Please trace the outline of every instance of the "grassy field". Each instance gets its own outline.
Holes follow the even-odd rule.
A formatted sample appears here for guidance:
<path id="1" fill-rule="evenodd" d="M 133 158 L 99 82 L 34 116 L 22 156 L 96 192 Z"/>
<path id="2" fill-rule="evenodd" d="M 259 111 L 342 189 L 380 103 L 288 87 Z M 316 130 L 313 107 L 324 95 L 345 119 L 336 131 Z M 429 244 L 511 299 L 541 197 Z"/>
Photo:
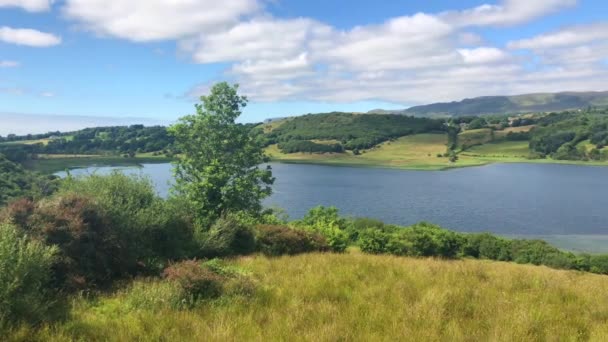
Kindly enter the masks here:
<path id="1" fill-rule="evenodd" d="M 422 341 L 607 341 L 608 335 L 608 277 L 577 272 L 552 270 L 548 268 L 487 261 L 447 261 L 386 256 L 373 256 L 352 252 L 347 254 L 311 254 L 292 257 L 268 258 L 259 256 L 237 259 L 234 263 L 250 272 L 255 280 L 257 290 L 249 297 L 231 297 L 208 302 L 193 310 L 177 311 L 161 307 L 129 308 L 130 291 L 121 291 L 92 300 L 76 299 L 73 303 L 73 313 L 67 321 L 43 327 L 38 330 L 22 328 L 4 336 L 5 340 L 26 341 L 244 341 L 388 341 L 399 340 Z"/>
<path id="2" fill-rule="evenodd" d="M 548 163 L 608 166 L 608 162 L 593 162 L 544 159 L 528 159 L 530 152 L 527 141 L 513 141 L 499 140 L 495 142 L 487 142 L 492 137 L 488 129 L 470 131 L 468 135 L 464 134 L 469 144 L 485 143 L 471 147 L 458 154 L 459 160 L 455 163 L 450 163 L 447 158 L 440 158 L 436 156 L 446 151 L 447 136 L 443 134 L 421 134 L 402 137 L 393 141 L 385 142 L 371 149 L 363 151 L 361 155 L 354 155 L 349 151 L 345 153 L 300 153 L 286 154 L 281 152 L 276 145 L 269 146 L 266 151 L 273 161 L 296 163 L 319 164 L 342 166 L 381 167 L 420 170 L 441 170 L 453 168 L 484 165 L 494 163 Z M 530 127 L 526 126 L 522 131 Z"/>
<path id="3" fill-rule="evenodd" d="M 385 142 L 371 149 L 363 151 L 361 155 L 354 155 L 350 152 L 344 153 L 329 153 L 325 154 L 309 153 L 300 153 L 286 154 L 281 152 L 275 144 L 265 150 L 273 160 L 278 161 L 296 163 L 327 164 L 332 165 L 382 167 L 399 168 L 421 170 L 439 170 L 454 167 L 482 165 L 486 162 L 467 157 L 462 158 L 455 164 L 449 162 L 447 158 L 438 158 L 436 154 L 443 154 L 446 150 L 447 135 L 441 134 L 421 134 L 402 137 L 394 141 Z"/>
<path id="4" fill-rule="evenodd" d="M 132 158 L 126 158 L 119 156 L 91 155 L 40 155 L 39 159 L 26 161 L 24 164 L 25 168 L 44 173 L 53 173 L 76 168 L 87 167 L 94 165 L 103 166 L 114 166 L 137 165 L 145 163 L 163 163 L 172 161 L 172 159 L 164 156 L 154 156 L 151 154 L 139 154 Z"/>

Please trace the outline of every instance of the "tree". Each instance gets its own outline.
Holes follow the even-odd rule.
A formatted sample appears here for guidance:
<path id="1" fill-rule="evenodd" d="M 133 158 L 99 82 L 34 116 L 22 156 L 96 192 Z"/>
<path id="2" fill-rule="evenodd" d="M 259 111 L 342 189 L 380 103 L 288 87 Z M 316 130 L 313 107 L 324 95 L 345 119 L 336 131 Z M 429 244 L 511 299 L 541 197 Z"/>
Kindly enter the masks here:
<path id="1" fill-rule="evenodd" d="M 192 202 L 195 217 L 199 224 L 207 225 L 231 211 L 244 211 L 254 214 L 259 214 L 262 208 L 261 201 L 271 194 L 271 186 L 274 181 L 270 166 L 261 169 L 260 165 L 268 160 L 258 139 L 254 136 L 255 132 L 248 127 L 235 122 L 248 102 L 246 97 L 237 94 L 238 85 L 232 86 L 224 82 L 213 85 L 209 95 L 200 97 L 202 103 L 195 105 L 197 113 L 181 118 L 178 123 L 170 127 L 169 131 L 175 138 L 177 148 L 181 152 L 175 165 L 176 184 L 174 189 Z"/>

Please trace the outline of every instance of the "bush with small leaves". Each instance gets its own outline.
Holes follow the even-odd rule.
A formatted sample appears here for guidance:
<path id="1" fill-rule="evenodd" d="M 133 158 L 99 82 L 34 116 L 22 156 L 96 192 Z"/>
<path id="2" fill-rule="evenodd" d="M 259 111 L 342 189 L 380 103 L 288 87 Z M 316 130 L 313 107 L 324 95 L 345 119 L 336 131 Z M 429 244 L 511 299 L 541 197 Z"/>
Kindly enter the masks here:
<path id="1" fill-rule="evenodd" d="M 226 217 L 218 219 L 214 224 L 209 231 L 205 232 L 201 238 L 202 242 L 201 252 L 202 256 L 210 258 L 213 257 L 219 257 L 235 255 L 245 255 L 253 253 L 256 247 L 255 236 L 252 229 L 233 216 L 230 215 Z"/>
<path id="2" fill-rule="evenodd" d="M 0 325 L 22 321 L 34 323 L 44 320 L 54 304 L 49 287 L 51 276 L 51 270 L 57 254 L 57 247 L 44 246 L 41 242 L 29 240 L 15 226 L 5 223 L 0 223 Z"/>
<path id="3" fill-rule="evenodd" d="M 289 255 L 317 251 L 328 251 L 329 247 L 325 238 L 319 234 L 313 232 L 295 229 L 287 226 L 277 225 L 258 225 L 256 228 L 256 236 L 257 250 L 269 256 Z"/>

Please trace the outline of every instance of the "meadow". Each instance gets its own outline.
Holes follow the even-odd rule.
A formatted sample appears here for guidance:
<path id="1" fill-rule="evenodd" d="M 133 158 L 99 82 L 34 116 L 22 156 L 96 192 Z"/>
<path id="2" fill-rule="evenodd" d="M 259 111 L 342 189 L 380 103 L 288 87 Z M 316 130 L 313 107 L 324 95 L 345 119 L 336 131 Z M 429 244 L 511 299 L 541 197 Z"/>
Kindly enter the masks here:
<path id="1" fill-rule="evenodd" d="M 93 299 L 75 298 L 71 304 L 73 311 L 68 320 L 44 326 L 36 331 L 27 327 L 15 328 L 10 341 L 46 340 L 51 341 L 159 341 L 294 340 L 311 341 L 364 340 L 474 341 L 487 340 L 501 341 L 582 340 L 602 341 L 608 339 L 608 283 L 608 277 L 573 271 L 560 271 L 542 267 L 481 260 L 446 260 L 366 255 L 352 249 L 346 254 L 328 254 L 318 253 L 278 257 L 251 256 L 234 259 L 229 263 L 251 274 L 256 285 L 256 291 L 248 296 L 223 297 L 205 302 L 190 310 L 174 310 L 160 304 L 141 307 L 127 305 L 143 294 L 149 298 L 157 296 L 150 280 L 139 280 L 126 289 L 102 295 Z"/>
<path id="2" fill-rule="evenodd" d="M 527 141 L 512 141 L 500 140 L 473 146 L 459 153 L 457 162 L 453 163 L 449 162 L 448 158 L 437 156 L 444 153 L 446 149 L 447 138 L 445 134 L 417 134 L 399 138 L 392 141 L 382 143 L 373 148 L 362 151 L 360 155 L 354 155 L 350 150 L 343 153 L 282 153 L 275 144 L 266 148 L 266 152 L 273 161 L 292 163 L 301 163 L 369 167 L 381 167 L 418 170 L 442 170 L 461 167 L 478 166 L 494 163 L 548 163 L 594 165 L 608 165 L 606 162 L 594 161 L 556 160 L 550 158 L 538 159 L 529 159 L 530 151 Z M 488 138 L 476 136 L 467 141 L 471 141 L 486 140 Z"/>

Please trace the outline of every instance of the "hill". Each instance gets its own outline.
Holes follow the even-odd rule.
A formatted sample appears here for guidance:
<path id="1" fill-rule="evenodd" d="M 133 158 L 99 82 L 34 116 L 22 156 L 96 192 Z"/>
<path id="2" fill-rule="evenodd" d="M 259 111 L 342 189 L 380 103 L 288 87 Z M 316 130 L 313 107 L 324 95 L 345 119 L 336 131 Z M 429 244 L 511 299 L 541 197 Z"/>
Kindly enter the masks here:
<path id="1" fill-rule="evenodd" d="M 75 311 L 68 321 L 37 330 L 23 328 L 12 335 L 13 340 L 121 340 L 219 341 L 234 340 L 292 340 L 296 335 L 298 340 L 367 340 L 472 341 L 501 340 L 518 341 L 561 340 L 606 340 L 608 336 L 608 292 L 601 290 L 608 287 L 608 277 L 578 272 L 553 270 L 543 267 L 474 260 L 448 261 L 387 256 L 374 256 L 353 252 L 344 254 L 308 254 L 288 257 L 270 258 L 259 256 L 238 258 L 231 263 L 252 274 L 258 289 L 251 296 L 219 299 L 190 310 L 156 309 L 152 300 L 143 303 L 143 307 L 131 306 L 145 294 L 153 298 L 161 293 L 145 292 L 153 289 L 149 281 L 139 281 L 129 290 L 101 296 L 94 301 L 87 302 L 83 295 L 72 303 Z"/>
<path id="2" fill-rule="evenodd" d="M 376 114 L 384 114 L 388 113 L 429 117 L 509 114 L 540 112 L 547 112 L 582 109 L 589 107 L 604 107 L 608 106 L 608 91 L 602 92 L 575 92 L 543 93 L 529 94 L 510 96 L 488 96 L 478 97 L 457 101 L 416 106 L 407 109 L 396 111 L 376 110 L 369 112 Z"/>

